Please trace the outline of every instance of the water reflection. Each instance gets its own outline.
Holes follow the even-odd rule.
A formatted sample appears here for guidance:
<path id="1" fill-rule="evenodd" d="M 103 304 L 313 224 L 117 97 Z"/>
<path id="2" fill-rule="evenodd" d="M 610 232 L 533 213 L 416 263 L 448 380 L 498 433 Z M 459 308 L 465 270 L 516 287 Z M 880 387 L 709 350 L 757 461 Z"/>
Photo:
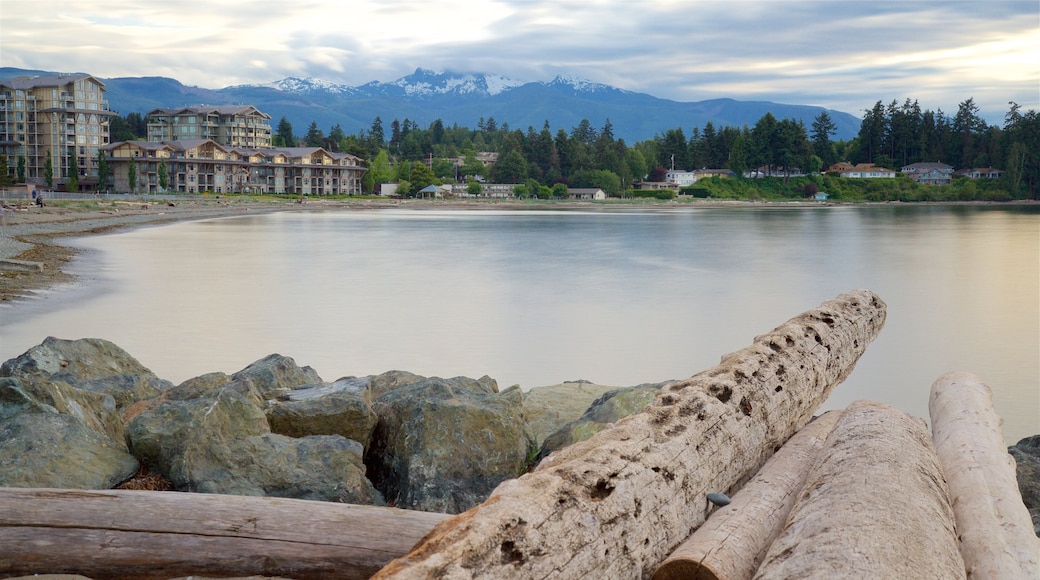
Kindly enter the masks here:
<path id="1" fill-rule="evenodd" d="M 605 384 L 627 385 L 689 376 L 790 317 L 851 288 L 869 288 L 889 304 L 888 323 L 848 381 L 834 393 L 828 408 L 869 397 L 927 418 L 927 392 L 933 380 L 950 369 L 976 372 L 994 388 L 996 409 L 1004 416 L 1009 440 L 1040 432 L 1040 256 L 1040 216 L 1035 209 L 997 209 L 935 206 L 877 207 L 754 208 L 667 211 L 382 211 L 273 214 L 181 224 L 80 241 L 94 252 L 79 263 L 96 280 L 82 289 L 3 311 L 2 359 L 11 358 L 49 335 L 71 338 L 98 336 L 118 343 L 161 376 L 176 382 L 209 371 L 233 372 L 273 351 L 316 368 L 325 379 L 403 369 L 426 375 L 491 375 L 504 387 L 517 382 L 526 388 L 582 378 Z"/>

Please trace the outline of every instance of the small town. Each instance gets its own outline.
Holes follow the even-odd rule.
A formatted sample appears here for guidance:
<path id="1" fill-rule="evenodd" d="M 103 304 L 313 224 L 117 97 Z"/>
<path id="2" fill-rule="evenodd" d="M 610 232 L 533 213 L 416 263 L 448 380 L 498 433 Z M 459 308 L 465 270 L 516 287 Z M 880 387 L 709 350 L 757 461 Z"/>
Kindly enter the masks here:
<path id="1" fill-rule="evenodd" d="M 772 159 L 769 165 L 704 168 L 676 167 L 675 130 L 658 137 L 659 150 L 646 156 L 610 138 L 604 146 L 602 136 L 610 134 L 609 123 L 597 137 L 595 128 L 580 127 L 593 153 L 605 146 L 618 150 L 605 157 L 611 169 L 574 170 L 566 179 L 558 166 L 535 172 L 534 160 L 518 160 L 526 169 L 517 170 L 514 151 L 475 151 L 468 155 L 436 159 L 431 151 L 413 162 L 400 160 L 391 168 L 376 153 L 374 160 L 336 150 L 346 141 L 305 139 L 310 146 L 274 146 L 293 137 L 280 134 L 285 118 L 273 134 L 270 116 L 250 105 L 193 106 L 152 110 L 143 115 L 147 139 L 113 140 L 111 125 L 120 116 L 109 109 L 104 82 L 88 74 L 10 79 L 0 83 L 0 160 L 4 189 L 22 193 L 40 191 L 154 194 L 280 194 L 292 196 L 395 196 L 430 198 L 505 198 L 520 197 L 592 200 L 625 197 L 672 198 L 676 196 L 725 197 L 726 187 L 717 184 L 725 178 L 800 180 L 800 197 L 816 201 L 843 200 L 807 176 L 825 175 L 846 180 L 893 180 L 900 177 L 921 185 L 948 187 L 957 179 L 1006 183 L 1007 171 L 990 167 L 956 168 L 940 161 L 919 161 L 891 168 L 867 162 L 836 161 L 824 166 L 824 159 L 837 155 L 833 146 L 821 157 L 813 154 L 803 126 L 801 141 L 809 155 Z M 985 195 L 970 187 L 968 197 L 959 191 L 954 200 L 1015 199 L 1003 189 Z M 690 154 L 698 145 L 692 140 L 687 148 L 680 129 L 678 162 L 694 163 Z M 377 125 L 375 151 L 387 152 L 393 145 L 383 142 Z M 542 141 L 549 141 L 555 159 L 560 158 L 559 145 L 543 130 Z M 827 142 L 826 118 L 813 140 Z M 708 151 L 697 160 L 726 161 Z M 1022 183 L 1022 170 L 1018 168 L 1013 181 Z M 590 158 L 585 167 L 596 168 L 597 162 Z M 618 157 L 637 161 L 618 164 Z M 807 166 L 791 165 L 799 160 Z"/>

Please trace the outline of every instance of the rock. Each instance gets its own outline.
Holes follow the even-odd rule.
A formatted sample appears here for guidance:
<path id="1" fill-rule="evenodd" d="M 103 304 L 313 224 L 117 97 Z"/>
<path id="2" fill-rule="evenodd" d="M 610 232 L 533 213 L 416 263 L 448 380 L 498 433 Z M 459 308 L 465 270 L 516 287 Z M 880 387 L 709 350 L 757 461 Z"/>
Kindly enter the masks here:
<path id="1" fill-rule="evenodd" d="M 617 389 L 617 387 L 598 385 L 583 380 L 550 386 L 532 388 L 523 395 L 523 414 L 532 438 L 539 447 L 547 437 L 561 428 L 566 424 L 579 419 L 595 400 L 606 393 Z"/>
<path id="2" fill-rule="evenodd" d="M 42 412 L 47 413 L 59 413 L 53 406 L 43 403 L 27 392 L 19 380 L 8 377 L 0 378 L 0 421 L 11 418 L 22 413 Z"/>
<path id="3" fill-rule="evenodd" d="M 365 456 L 369 477 L 390 504 L 403 508 L 448 513 L 460 513 L 482 502 L 493 489 L 504 480 L 517 477 L 524 468 L 531 443 L 525 431 L 520 393 L 515 388 L 499 395 L 495 382 L 487 377 L 477 380 L 459 377 L 452 379 L 429 378 L 412 384 L 398 386 L 376 398 L 373 405 L 379 419 L 371 444 Z"/>
<path id="4" fill-rule="evenodd" d="M 135 458 L 79 419 L 70 415 L 46 411 L 44 407 L 37 407 L 38 412 L 23 412 L 0 421 L 0 487 L 32 487 L 86 489 L 108 489 L 131 477 L 138 471 L 139 465 Z"/>
<path id="5" fill-rule="evenodd" d="M 309 366 L 299 367 L 293 358 L 276 354 L 272 354 L 249 365 L 231 376 L 232 380 L 249 379 L 264 399 L 275 399 L 280 395 L 301 385 L 310 385 L 323 382 L 315 370 Z"/>
<path id="6" fill-rule="evenodd" d="M 1040 435 L 1035 435 L 1021 440 L 1016 444 L 1008 448 L 1009 454 L 1016 460 L 1016 474 L 1023 501 L 1031 516 L 1035 533 L 1040 537 Z"/>
<path id="7" fill-rule="evenodd" d="M 172 388 L 173 383 L 150 374 L 131 374 L 115 375 L 93 379 L 81 380 L 68 373 L 56 373 L 49 380 L 66 382 L 82 390 L 112 396 L 117 410 L 121 410 L 131 406 L 141 401 L 155 397 L 165 390 Z"/>
<path id="8" fill-rule="evenodd" d="M 369 387 L 373 399 L 377 398 L 387 392 L 400 386 L 412 384 L 425 380 L 426 378 L 406 371 L 392 370 L 370 378 Z"/>
<path id="9" fill-rule="evenodd" d="M 359 378 L 344 378 L 330 384 L 326 383 L 302 386 L 283 394 L 282 400 L 271 402 L 266 411 L 269 424 L 272 432 L 292 437 L 302 437 L 312 435 L 339 435 L 358 442 L 367 449 L 378 418 L 372 408 L 369 387 L 369 377 Z"/>
<path id="10" fill-rule="evenodd" d="M 30 377 L 47 378 L 56 373 L 66 373 L 84 380 L 96 379 L 120 375 L 135 374 L 155 376 L 152 372 L 123 350 L 109 341 L 98 339 L 63 340 L 52 337 L 48 337 L 39 345 L 33 347 L 18 357 L 9 360 L 0 365 L 0 377 Z"/>
<path id="11" fill-rule="evenodd" d="M 44 379 L 34 376 L 26 376 L 17 380 L 23 391 L 38 403 L 52 408 L 59 413 L 69 415 L 78 419 L 86 426 L 95 430 L 98 434 L 110 438 L 110 445 L 126 450 L 123 433 L 124 424 L 118 412 L 114 398 L 108 394 L 93 392 L 76 388 L 63 381 Z"/>
<path id="12" fill-rule="evenodd" d="M 161 401 L 152 408 L 143 410 L 128 422 L 126 435 L 130 451 L 145 464 L 171 481 L 175 489 L 183 491 L 195 490 L 197 474 L 225 468 L 230 452 L 227 446 L 236 439 L 268 434 L 270 430 L 263 411 L 247 396 L 229 388 L 206 393 L 198 398 L 170 399 Z M 169 392 L 176 395 L 178 387 Z"/>
<path id="13" fill-rule="evenodd" d="M 577 420 L 572 421 L 545 438 L 535 460 L 539 461 L 554 451 L 580 441 L 584 441 L 623 417 L 642 411 L 651 402 L 662 387 L 671 383 L 670 381 L 661 383 L 640 385 L 616 389 L 605 393 L 595 400 Z"/>
<path id="14" fill-rule="evenodd" d="M 240 438 L 229 442 L 221 464 L 212 461 L 198 465 L 192 473 L 192 490 L 207 493 L 280 497 L 358 504 L 385 505 L 382 496 L 365 476 L 362 446 L 357 442 L 337 435 L 315 436 L 295 438 L 274 434 Z"/>

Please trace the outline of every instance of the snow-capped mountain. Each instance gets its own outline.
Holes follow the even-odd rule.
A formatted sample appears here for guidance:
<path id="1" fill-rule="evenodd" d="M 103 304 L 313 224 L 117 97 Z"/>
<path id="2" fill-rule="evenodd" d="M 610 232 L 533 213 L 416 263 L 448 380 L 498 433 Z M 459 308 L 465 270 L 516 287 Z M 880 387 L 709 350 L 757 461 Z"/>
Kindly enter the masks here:
<path id="1" fill-rule="evenodd" d="M 417 98 L 450 95 L 486 97 L 498 95 L 515 88 L 530 84 L 556 88 L 564 88 L 583 93 L 607 92 L 620 90 L 603 84 L 595 83 L 579 77 L 559 75 L 547 83 L 537 81 L 530 83 L 494 74 L 445 72 L 419 68 L 413 73 L 390 82 L 373 81 L 360 86 L 354 87 L 312 77 L 290 77 L 277 81 L 260 85 L 243 85 L 227 88 L 238 90 L 259 87 L 265 87 L 295 95 L 313 95 L 317 94 L 367 96 L 385 96 L 390 95 Z"/>
<path id="2" fill-rule="evenodd" d="M 337 125 L 348 134 L 368 131 L 377 116 L 385 123 L 407 119 L 426 127 L 435 121 L 474 128 L 480 120 L 494 118 L 500 127 L 506 124 L 513 129 L 541 128 L 547 121 L 552 129 L 569 131 L 585 119 L 600 128 L 609 118 L 616 136 L 630 142 L 647 139 L 677 127 L 687 131 L 711 122 L 716 127 L 754 125 L 767 111 L 778 119 L 791 118 L 810 126 L 823 107 L 725 99 L 691 102 L 678 102 L 615 88 L 572 76 L 558 76 L 550 81 L 522 82 L 495 74 L 442 72 L 419 68 L 414 73 L 390 82 L 372 82 L 354 87 L 316 78 L 291 77 L 261 85 L 243 85 L 214 89 L 186 86 L 174 79 L 159 77 L 129 77 L 104 79 L 110 108 L 123 116 L 133 112 L 146 114 L 155 109 L 191 105 L 249 104 L 270 115 L 274 124 L 283 116 L 301 132 L 313 122 L 326 131 Z M 827 111 L 838 128 L 836 139 L 852 139 L 859 133 L 860 119 L 845 112 Z M 12 78 L 26 73 L 20 69 L 0 68 L 0 78 Z"/>

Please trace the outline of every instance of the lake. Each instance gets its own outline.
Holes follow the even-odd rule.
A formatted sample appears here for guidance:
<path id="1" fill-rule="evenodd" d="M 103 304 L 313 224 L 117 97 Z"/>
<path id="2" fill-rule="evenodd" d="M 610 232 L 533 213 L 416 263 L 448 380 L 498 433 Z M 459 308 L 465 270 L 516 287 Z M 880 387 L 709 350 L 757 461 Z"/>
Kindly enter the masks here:
<path id="1" fill-rule="evenodd" d="M 618 387 L 688 377 L 790 318 L 848 290 L 866 287 L 888 303 L 888 322 L 848 380 L 837 388 L 824 408 L 840 408 L 859 398 L 887 403 L 926 419 L 929 387 L 943 373 L 956 369 L 976 373 L 991 387 L 1009 444 L 1040 431 L 1040 207 L 895 205 L 847 206 L 552 210 L 343 210 L 281 213 L 183 223 L 79 239 L 74 243 L 88 250 L 73 265 L 84 283 L 1 309 L 0 359 L 8 360 L 50 336 L 65 338 L 99 337 L 115 342 L 159 375 L 176 383 L 210 371 L 234 372 L 271 353 L 281 353 L 315 369 L 326 381 L 399 369 L 427 376 L 492 376 L 502 388 L 518 383 L 525 389 L 581 379 Z"/>

